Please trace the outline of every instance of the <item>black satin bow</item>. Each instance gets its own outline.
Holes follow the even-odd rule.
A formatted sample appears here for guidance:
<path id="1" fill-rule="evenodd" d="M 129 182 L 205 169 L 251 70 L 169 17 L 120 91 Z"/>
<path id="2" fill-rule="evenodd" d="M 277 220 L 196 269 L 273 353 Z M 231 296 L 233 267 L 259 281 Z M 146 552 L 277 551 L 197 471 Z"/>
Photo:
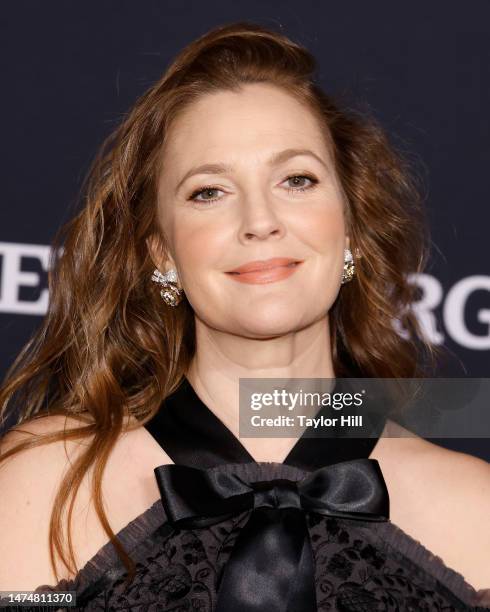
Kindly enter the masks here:
<path id="1" fill-rule="evenodd" d="M 218 582 L 218 597 L 215 612 L 317 612 L 314 562 L 305 513 L 312 512 L 330 516 L 357 520 L 384 521 L 389 519 L 389 498 L 388 491 L 377 460 L 362 458 L 328 465 L 310 473 L 301 480 L 277 479 L 247 483 L 233 472 L 227 473 L 215 468 L 200 469 L 178 464 L 165 465 L 154 468 L 164 508 L 170 522 L 181 528 L 201 527 L 216 523 L 246 510 L 252 510 L 250 517 L 238 535 L 229 559 Z"/>

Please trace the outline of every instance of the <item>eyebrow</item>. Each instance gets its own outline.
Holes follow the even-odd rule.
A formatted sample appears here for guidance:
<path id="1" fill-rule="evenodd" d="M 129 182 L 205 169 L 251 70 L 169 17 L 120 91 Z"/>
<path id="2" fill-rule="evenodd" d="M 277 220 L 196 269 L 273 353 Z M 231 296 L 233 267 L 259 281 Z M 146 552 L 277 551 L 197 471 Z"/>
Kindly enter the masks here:
<path id="1" fill-rule="evenodd" d="M 270 166 L 277 166 L 292 158 L 300 155 L 313 157 L 324 166 L 324 167 L 328 172 L 328 167 L 324 160 L 319 155 L 308 149 L 289 148 L 273 154 L 266 163 Z M 175 191 L 178 192 L 183 183 L 191 177 L 197 174 L 222 174 L 227 172 L 231 173 L 233 169 L 230 165 L 222 163 L 208 163 L 190 169 L 179 182 Z"/>

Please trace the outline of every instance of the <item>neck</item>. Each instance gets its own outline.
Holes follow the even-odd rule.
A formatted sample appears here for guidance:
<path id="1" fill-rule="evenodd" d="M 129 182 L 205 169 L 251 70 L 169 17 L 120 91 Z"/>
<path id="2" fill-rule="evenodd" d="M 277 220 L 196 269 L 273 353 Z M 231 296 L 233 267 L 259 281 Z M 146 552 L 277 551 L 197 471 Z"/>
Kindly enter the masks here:
<path id="1" fill-rule="evenodd" d="M 239 378 L 334 378 L 330 341 L 330 334 L 328 316 L 309 326 L 289 334 L 271 338 L 261 339 L 236 336 L 210 328 L 196 317 L 196 352 L 186 375 L 195 390 L 202 400 L 234 434 L 238 436 Z M 272 444 L 285 452 L 294 443 L 294 439 L 285 438 L 263 439 L 251 439 L 251 446 Z"/>

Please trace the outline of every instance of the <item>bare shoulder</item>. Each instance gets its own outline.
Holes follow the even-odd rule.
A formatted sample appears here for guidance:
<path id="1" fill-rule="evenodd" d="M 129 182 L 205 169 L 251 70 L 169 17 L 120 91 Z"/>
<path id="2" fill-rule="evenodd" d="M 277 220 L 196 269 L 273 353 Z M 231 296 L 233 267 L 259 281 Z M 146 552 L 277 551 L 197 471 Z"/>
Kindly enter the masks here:
<path id="1" fill-rule="evenodd" d="M 55 585 L 57 581 L 51 566 L 49 554 L 49 525 L 55 497 L 69 468 L 91 442 L 91 436 L 75 440 L 61 440 L 27 449 L 9 457 L 0 463 L 0 489 L 2 493 L 2 511 L 0 515 L 0 549 L 9 551 L 9 555 L 0 555 L 0 590 L 33 590 L 42 584 Z M 151 466 L 166 462 L 162 449 L 149 445 L 140 426 L 139 428 L 121 433 L 109 457 L 102 480 L 102 489 L 104 506 L 111 528 L 116 533 L 150 506 L 159 495 Z M 93 473 L 91 468 L 85 475 L 75 499 L 72 527 L 73 542 L 78 570 L 110 539 L 101 526 L 94 507 L 91 488 Z M 0 440 L 0 455 L 21 442 L 41 435 L 83 426 L 76 418 L 50 415 L 39 419 L 35 419 L 10 430 Z M 73 578 L 59 560 L 57 566 L 60 578 Z M 128 497 L 128 486 L 132 492 Z"/>
<path id="2" fill-rule="evenodd" d="M 0 464 L 0 488 L 3 500 L 0 518 L 0 549 L 9 551 L 9 555 L 2 555 L 0 559 L 0 590 L 14 589 L 19 590 L 36 588 L 36 577 L 47 577 L 46 570 L 50 567 L 47 540 L 49 525 L 49 514 L 57 488 L 61 483 L 67 462 L 77 457 L 77 441 L 67 441 L 65 448 L 61 442 L 50 443 L 23 450 L 3 460 Z M 65 418 L 58 416 L 49 416 L 27 422 L 8 431 L 0 441 L 0 451 L 2 455 L 22 442 L 31 440 L 45 434 L 62 431 L 65 425 Z M 68 428 L 78 425 L 78 420 L 69 418 L 66 423 Z"/>
<path id="3" fill-rule="evenodd" d="M 490 523 L 489 519 L 490 497 L 490 463 L 471 455 L 444 448 L 417 436 L 403 437 L 405 432 L 396 425 L 391 430 L 393 437 L 383 440 L 378 459 L 390 492 L 390 512 L 392 521 L 431 551 L 441 557 L 447 566 L 459 572 L 476 589 L 490 588 L 490 566 L 487 561 L 490 548 Z"/>

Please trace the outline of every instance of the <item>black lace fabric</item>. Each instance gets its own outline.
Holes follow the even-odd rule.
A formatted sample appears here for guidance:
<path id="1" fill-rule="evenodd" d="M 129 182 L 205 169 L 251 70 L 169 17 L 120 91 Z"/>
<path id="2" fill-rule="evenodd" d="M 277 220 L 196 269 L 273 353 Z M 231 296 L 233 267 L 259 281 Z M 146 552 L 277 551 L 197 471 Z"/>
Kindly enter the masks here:
<path id="1" fill-rule="evenodd" d="M 490 610 L 490 588 L 477 590 L 467 583 L 462 575 L 446 566 L 442 560 L 391 522 L 376 522 L 333 518 L 310 513 L 307 520 L 315 562 L 315 576 L 318 612 L 435 611 L 454 612 L 462 610 Z M 57 586 L 40 585 L 36 592 L 77 591 L 77 607 L 66 610 L 157 612 L 212 612 L 216 601 L 216 582 L 226 563 L 238 535 L 251 513 L 246 511 L 214 525 L 196 529 L 179 529 L 169 523 L 159 498 L 148 510 L 128 524 L 117 536 L 136 563 L 137 575 L 129 586 L 125 586 L 126 571 L 112 544 L 108 542 L 81 570 L 73 580 L 63 580 Z M 301 469 L 287 464 L 252 463 L 239 466 L 241 476 L 250 480 L 281 477 L 298 480 L 307 473 Z"/>

